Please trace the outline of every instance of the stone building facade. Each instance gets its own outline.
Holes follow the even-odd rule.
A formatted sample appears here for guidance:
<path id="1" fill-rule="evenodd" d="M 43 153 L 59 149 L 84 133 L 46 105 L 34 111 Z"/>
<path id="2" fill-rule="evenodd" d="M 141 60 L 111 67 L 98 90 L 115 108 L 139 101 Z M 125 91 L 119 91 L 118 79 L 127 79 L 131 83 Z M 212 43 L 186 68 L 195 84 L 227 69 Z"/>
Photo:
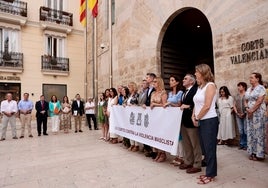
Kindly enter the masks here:
<path id="1" fill-rule="evenodd" d="M 80 93 L 83 98 L 85 95 L 85 70 L 86 64 L 84 38 L 85 40 L 84 29 L 79 20 L 79 1 L 67 0 L 0 0 L 0 80 L 0 92 L 1 96 L 0 101 L 3 100 L 6 92 L 12 92 L 15 98 L 20 99 L 25 91 L 30 93 L 30 99 L 34 102 L 38 100 L 41 94 L 45 94 L 47 100 L 50 100 L 51 95 L 55 94 L 61 101 L 64 94 L 73 99 L 76 93 Z"/>
<path id="2" fill-rule="evenodd" d="M 99 0 L 99 13 L 96 19 L 96 44 L 98 72 L 93 72 L 93 56 L 94 46 L 92 42 L 93 30 L 93 23 L 91 15 L 88 15 L 89 19 L 88 30 L 88 70 L 89 80 L 88 91 L 92 93 L 92 86 L 94 82 L 98 81 L 98 93 L 103 92 L 105 88 L 112 86 L 116 87 L 120 84 L 127 85 L 130 81 L 141 82 L 147 72 L 153 72 L 165 78 L 165 83 L 170 74 L 176 74 L 182 78 L 185 73 L 194 71 L 194 65 L 201 63 L 208 63 L 214 71 L 216 83 L 219 87 L 225 85 L 230 88 L 232 94 L 236 93 L 236 85 L 240 80 L 249 83 L 249 75 L 254 71 L 260 72 L 266 81 L 268 78 L 268 13 L 268 1 L 258 0 L 227 0 L 223 1 L 213 0 L 179 0 L 131 0 L 127 1 L 123 0 Z M 111 29 L 109 29 L 109 23 L 110 19 L 112 24 Z M 109 6 L 111 6 L 111 16 L 109 16 Z M 93 73 L 98 77 L 93 78 Z M 110 67 L 112 71 L 109 72 Z"/>

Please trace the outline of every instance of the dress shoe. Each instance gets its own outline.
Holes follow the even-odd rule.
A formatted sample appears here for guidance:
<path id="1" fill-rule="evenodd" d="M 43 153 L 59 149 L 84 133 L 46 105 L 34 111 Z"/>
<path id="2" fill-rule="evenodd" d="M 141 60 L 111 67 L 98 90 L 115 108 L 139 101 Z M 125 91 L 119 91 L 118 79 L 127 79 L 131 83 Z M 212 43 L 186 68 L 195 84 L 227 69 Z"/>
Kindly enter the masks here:
<path id="1" fill-rule="evenodd" d="M 38 136 L 41 136 L 41 134 L 38 134 Z"/>
<path id="2" fill-rule="evenodd" d="M 18 137 L 21 139 L 25 137 L 23 136 Z"/>
<path id="3" fill-rule="evenodd" d="M 33 136 L 34 135 L 30 135 L 28 136 L 32 138 Z"/>
<path id="4" fill-rule="evenodd" d="M 14 136 L 13 139 L 18 139 L 18 137 L 16 136 Z"/>
<path id="5" fill-rule="evenodd" d="M 157 152 L 152 152 L 151 151 L 150 156 L 152 159 L 156 159 L 156 158 L 158 154 Z"/>
<path id="6" fill-rule="evenodd" d="M 77 133 L 77 130 L 74 132 Z"/>
<path id="7" fill-rule="evenodd" d="M 179 166 L 179 169 L 183 170 L 188 169 L 194 167 L 192 165 L 182 164 Z"/>
<path id="8" fill-rule="evenodd" d="M 47 135 L 49 134 L 45 133 L 42 135 L 49 136 Z"/>
<path id="9" fill-rule="evenodd" d="M 5 139 L 6 138 L 1 138 L 0 141 L 4 141 Z"/>
<path id="10" fill-rule="evenodd" d="M 84 132 L 81 130 L 79 130 L 79 132 Z"/>
<path id="11" fill-rule="evenodd" d="M 243 146 L 239 146 L 238 150 L 242 150 L 244 147 Z"/>
<path id="12" fill-rule="evenodd" d="M 100 130 L 97 128 L 95 128 L 95 130 Z"/>
<path id="13" fill-rule="evenodd" d="M 201 172 L 201 168 L 197 168 L 193 167 L 194 168 L 189 168 L 185 171 L 190 174 Z"/>
<path id="14" fill-rule="evenodd" d="M 92 128 L 89 128 L 89 130 L 92 130 Z"/>

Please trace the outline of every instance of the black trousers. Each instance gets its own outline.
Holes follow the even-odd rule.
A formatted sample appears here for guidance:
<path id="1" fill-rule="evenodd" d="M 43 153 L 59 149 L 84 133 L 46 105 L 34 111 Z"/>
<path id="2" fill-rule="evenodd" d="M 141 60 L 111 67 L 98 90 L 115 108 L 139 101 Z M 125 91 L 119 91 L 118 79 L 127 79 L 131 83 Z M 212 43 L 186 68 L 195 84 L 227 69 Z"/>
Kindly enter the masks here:
<path id="1" fill-rule="evenodd" d="M 204 154 L 207 165 L 206 170 L 206 176 L 209 177 L 213 177 L 217 176 L 217 137 L 219 125 L 218 117 L 213 117 L 215 118 L 211 118 L 203 120 L 199 120 L 199 130 L 200 142 L 201 146 L 203 149 Z"/>
<path id="2" fill-rule="evenodd" d="M 144 146 L 144 150 L 146 150 L 148 152 L 152 152 L 152 147 L 148 145 L 144 145 L 146 144 L 142 145 Z"/>
<path id="3" fill-rule="evenodd" d="M 37 117 L 37 130 L 38 134 L 41 134 L 42 130 L 42 123 L 43 125 L 43 134 L 46 134 L 47 132 L 47 116 L 45 116 L 41 115 Z"/>
<path id="4" fill-rule="evenodd" d="M 94 124 L 94 129 L 97 129 L 97 125 L 96 118 L 95 114 L 86 114 L 86 116 L 89 128 L 91 128 L 91 118 Z"/>

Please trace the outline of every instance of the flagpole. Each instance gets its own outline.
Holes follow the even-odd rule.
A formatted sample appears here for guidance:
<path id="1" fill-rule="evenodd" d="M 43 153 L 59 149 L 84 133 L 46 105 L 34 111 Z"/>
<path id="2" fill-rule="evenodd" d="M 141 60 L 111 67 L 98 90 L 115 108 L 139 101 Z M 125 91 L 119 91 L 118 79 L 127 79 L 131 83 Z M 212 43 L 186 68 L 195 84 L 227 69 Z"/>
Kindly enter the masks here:
<path id="1" fill-rule="evenodd" d="M 97 53 L 97 20 L 96 22 L 97 18 L 95 16 L 93 19 L 93 40 L 94 56 L 94 78 L 93 80 L 94 88 L 93 92 L 94 90 L 93 96 L 96 102 L 97 102 L 98 96 L 98 70 Z"/>
<path id="2" fill-rule="evenodd" d="M 113 69 L 112 64 L 113 66 L 112 53 L 112 19 L 111 14 L 112 16 L 112 9 L 111 11 L 112 6 L 112 2 L 113 1 L 109 0 L 109 30 L 108 28 L 109 34 L 109 57 L 110 61 L 109 68 L 109 87 L 111 88 L 113 84 L 113 71 L 112 71 Z"/>
<path id="3" fill-rule="evenodd" d="M 87 0 L 86 1 L 86 16 L 85 20 L 86 18 L 85 23 L 86 21 L 84 33 L 85 35 L 85 60 L 86 58 L 85 63 L 86 63 L 85 66 L 85 103 L 87 100 L 88 94 L 87 90 L 88 84 L 87 69 L 88 59 L 87 50 L 88 52 L 87 48 L 88 44 L 87 46 L 87 33 L 88 17 L 87 4 Z"/>

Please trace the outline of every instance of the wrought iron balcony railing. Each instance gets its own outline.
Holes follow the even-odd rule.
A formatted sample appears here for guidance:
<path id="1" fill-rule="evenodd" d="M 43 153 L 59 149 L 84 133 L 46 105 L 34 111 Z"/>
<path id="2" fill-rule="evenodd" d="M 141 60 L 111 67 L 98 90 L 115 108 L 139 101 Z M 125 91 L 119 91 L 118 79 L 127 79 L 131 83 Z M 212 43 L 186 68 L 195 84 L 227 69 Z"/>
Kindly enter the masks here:
<path id="1" fill-rule="evenodd" d="M 48 55 L 45 55 L 41 56 L 41 69 L 44 71 L 56 71 L 69 72 L 69 58 L 55 57 L 53 57 Z"/>
<path id="2" fill-rule="evenodd" d="M 13 15 L 17 15 L 25 17 L 27 17 L 27 4 L 28 3 L 17 0 L 0 0 L 0 12 L 3 12 L 8 13 Z"/>
<path id="3" fill-rule="evenodd" d="M 12 52 L 6 52 L 0 51 L 0 68 L 6 68 L 19 69 L 23 69 L 23 55 L 22 53 Z"/>
<path id="4" fill-rule="evenodd" d="M 53 22 L 59 24 L 70 26 L 73 26 L 73 15 L 74 14 L 63 11 L 52 9 L 48 7 L 40 7 L 40 21 L 44 21 Z"/>

